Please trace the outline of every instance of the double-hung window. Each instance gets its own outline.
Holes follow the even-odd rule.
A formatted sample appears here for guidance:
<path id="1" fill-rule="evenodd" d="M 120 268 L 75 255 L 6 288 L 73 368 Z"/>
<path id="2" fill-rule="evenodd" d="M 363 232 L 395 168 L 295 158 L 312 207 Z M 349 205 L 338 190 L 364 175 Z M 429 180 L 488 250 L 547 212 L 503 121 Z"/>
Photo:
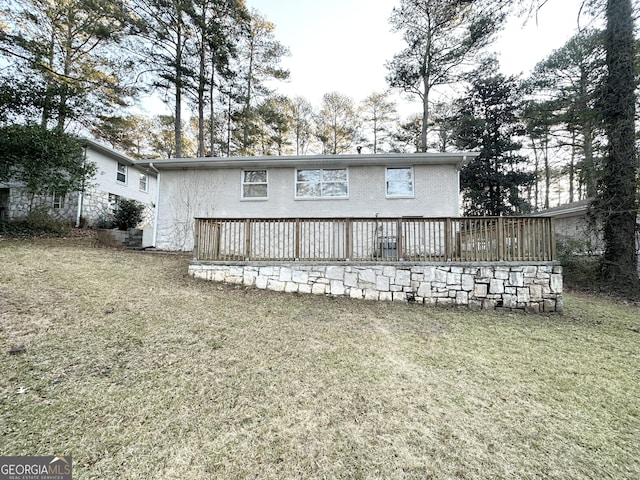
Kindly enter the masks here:
<path id="1" fill-rule="evenodd" d="M 53 198 L 52 207 L 55 209 L 59 209 L 64 208 L 65 204 L 65 195 L 54 191 L 52 196 Z"/>
<path id="2" fill-rule="evenodd" d="M 413 169 L 410 167 L 390 167 L 386 169 L 386 197 L 414 197 L 414 186 Z"/>
<path id="3" fill-rule="evenodd" d="M 148 192 L 148 177 L 145 173 L 140 173 L 139 176 L 139 190 L 143 192 Z"/>
<path id="4" fill-rule="evenodd" d="M 127 166 L 119 162 L 117 164 L 117 176 L 116 178 L 118 182 L 122 183 L 126 183 L 127 181 Z"/>
<path id="5" fill-rule="evenodd" d="M 296 198 L 348 198 L 348 173 L 346 168 L 342 169 L 298 169 L 296 173 Z"/>
<path id="6" fill-rule="evenodd" d="M 110 193 L 108 195 L 108 202 L 111 212 L 114 212 L 120 199 L 120 196 L 116 194 Z"/>
<path id="7" fill-rule="evenodd" d="M 264 199 L 268 198 L 268 179 L 267 170 L 244 170 L 242 173 L 242 199 Z"/>

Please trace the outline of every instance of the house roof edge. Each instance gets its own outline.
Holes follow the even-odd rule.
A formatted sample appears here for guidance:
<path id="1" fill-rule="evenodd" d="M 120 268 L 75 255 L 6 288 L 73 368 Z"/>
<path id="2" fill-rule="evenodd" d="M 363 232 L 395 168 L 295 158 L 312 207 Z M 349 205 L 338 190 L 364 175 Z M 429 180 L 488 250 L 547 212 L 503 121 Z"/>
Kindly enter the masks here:
<path id="1" fill-rule="evenodd" d="M 120 161 L 128 166 L 137 166 L 137 161 L 123 153 L 117 151 L 107 146 L 90 139 L 84 138 L 80 138 L 81 145 L 85 147 L 90 148 L 96 151 L 112 158 L 116 160 Z"/>
<path id="2" fill-rule="evenodd" d="M 144 160 L 134 161 L 135 164 L 147 166 L 151 164 L 158 169 L 172 169 L 195 168 L 211 169 L 220 168 L 242 168 L 312 166 L 372 166 L 392 163 L 397 165 L 404 164 L 416 165 L 421 164 L 452 164 L 461 167 L 480 154 L 476 152 L 447 152 L 441 153 L 426 152 L 422 153 L 367 154 L 315 155 L 307 155 L 247 157 L 211 157 Z"/>

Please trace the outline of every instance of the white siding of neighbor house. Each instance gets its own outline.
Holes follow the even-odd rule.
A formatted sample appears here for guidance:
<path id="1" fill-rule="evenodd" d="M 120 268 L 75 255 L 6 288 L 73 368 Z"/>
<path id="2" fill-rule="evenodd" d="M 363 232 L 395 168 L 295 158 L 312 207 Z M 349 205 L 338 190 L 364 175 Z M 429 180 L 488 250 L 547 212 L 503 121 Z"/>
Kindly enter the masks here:
<path id="1" fill-rule="evenodd" d="M 153 213 L 157 190 L 157 179 L 155 175 L 149 174 L 146 167 L 126 163 L 126 159 L 121 159 L 120 163 L 125 164 L 127 169 L 126 182 L 121 182 L 117 180 L 118 159 L 89 147 L 87 151 L 87 160 L 96 164 L 96 176 L 91 180 L 84 197 L 82 210 L 83 216 L 91 225 L 98 222 L 112 211 L 112 207 L 109 203 L 109 193 L 123 198 L 135 200 L 145 205 L 144 219 L 139 228 L 147 229 L 151 231 L 153 223 Z M 147 191 L 141 191 L 139 187 L 139 174 L 147 174 Z"/>
<path id="2" fill-rule="evenodd" d="M 122 198 L 132 199 L 145 204 L 145 219 L 139 227 L 152 231 L 154 204 L 157 192 L 157 179 L 155 175 L 147 174 L 148 186 L 147 191 L 141 191 L 139 187 L 139 173 L 147 173 L 147 167 L 135 165 L 131 159 L 115 151 L 90 141 L 86 146 L 86 161 L 96 164 L 96 174 L 87 182 L 84 193 L 81 198 L 79 192 L 70 192 L 65 196 L 63 205 L 54 209 L 53 198 L 51 194 L 38 196 L 32 200 L 19 183 L 1 184 L 0 188 L 9 191 L 5 214 L 7 218 L 19 218 L 28 215 L 30 208 L 39 207 L 46 207 L 49 214 L 54 218 L 73 223 L 77 221 L 80 205 L 83 221 L 90 226 L 97 226 L 112 213 L 113 207 L 109 202 L 109 194 L 117 195 Z M 127 166 L 127 182 L 117 182 L 117 168 L 119 161 Z"/>
<path id="3" fill-rule="evenodd" d="M 127 169 L 127 174 L 126 183 L 117 181 L 117 170 L 118 160 L 89 148 L 87 151 L 87 160 L 96 164 L 97 170 L 94 179 L 90 182 L 95 190 L 114 194 L 124 198 L 132 199 L 148 205 L 152 204 L 155 199 L 157 183 L 155 177 L 148 174 L 146 168 L 133 165 L 126 165 Z M 148 182 L 148 187 L 146 192 L 139 190 L 139 177 L 140 173 L 147 174 Z"/>
<path id="4" fill-rule="evenodd" d="M 459 195 L 458 172 L 454 164 L 404 165 L 394 162 L 393 167 L 412 167 L 414 179 L 414 196 L 410 198 L 386 198 L 385 179 L 386 166 L 346 166 L 348 171 L 349 193 L 348 198 L 318 199 L 295 199 L 295 167 L 268 167 L 268 199 L 250 200 L 241 198 L 242 168 L 162 170 L 160 176 L 161 195 L 159 203 L 156 248 L 170 250 L 191 250 L 193 246 L 193 226 L 195 217 L 251 218 L 308 217 L 387 217 L 409 216 L 442 217 L 459 215 Z M 247 168 L 254 171 L 262 168 Z"/>

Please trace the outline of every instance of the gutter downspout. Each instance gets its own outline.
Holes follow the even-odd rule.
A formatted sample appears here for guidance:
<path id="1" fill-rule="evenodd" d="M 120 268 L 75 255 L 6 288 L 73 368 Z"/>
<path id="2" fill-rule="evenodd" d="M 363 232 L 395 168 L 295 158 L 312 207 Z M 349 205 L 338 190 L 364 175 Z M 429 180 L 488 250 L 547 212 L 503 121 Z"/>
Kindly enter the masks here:
<path id="1" fill-rule="evenodd" d="M 76 223 L 75 228 L 79 228 L 81 224 L 83 205 L 84 198 L 85 182 L 84 177 L 82 181 L 82 186 L 78 196 L 78 202 L 76 219 Z M 83 148 L 84 152 L 83 157 L 83 168 L 86 164 L 87 156 L 87 148 L 86 143 Z"/>
<path id="2" fill-rule="evenodd" d="M 83 193 L 84 192 L 80 191 L 78 197 L 77 211 L 76 218 L 75 227 L 78 228 L 80 227 L 81 219 L 81 214 L 83 206 Z"/>
<path id="3" fill-rule="evenodd" d="M 458 191 L 457 199 L 458 203 L 457 208 L 458 213 L 456 213 L 460 216 L 462 214 L 461 207 L 462 202 L 461 201 L 462 194 L 461 189 L 460 173 L 462 166 L 466 163 L 467 157 L 466 155 L 462 155 L 462 160 L 458 163 L 457 168 L 457 193 Z"/>
<path id="4" fill-rule="evenodd" d="M 154 212 L 153 232 L 152 241 L 152 247 L 156 249 L 157 239 L 158 222 L 159 214 L 160 188 L 160 184 L 161 176 L 159 170 L 154 167 L 153 162 L 149 162 L 149 168 L 156 172 L 157 177 L 156 186 L 156 198 Z"/>

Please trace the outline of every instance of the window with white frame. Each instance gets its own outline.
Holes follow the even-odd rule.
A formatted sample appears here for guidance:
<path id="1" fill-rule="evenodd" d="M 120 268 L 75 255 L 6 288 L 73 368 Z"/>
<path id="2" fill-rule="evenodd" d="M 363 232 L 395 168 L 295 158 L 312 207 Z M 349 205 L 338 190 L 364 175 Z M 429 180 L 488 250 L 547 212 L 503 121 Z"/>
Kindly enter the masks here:
<path id="1" fill-rule="evenodd" d="M 145 173 L 140 173 L 139 176 L 139 190 L 143 192 L 147 192 L 148 190 L 148 177 Z"/>
<path id="2" fill-rule="evenodd" d="M 268 179 L 267 170 L 246 170 L 242 172 L 242 199 L 266 199 L 268 196 Z"/>
<path id="3" fill-rule="evenodd" d="M 108 202 L 111 212 L 115 211 L 115 209 L 120 199 L 120 196 L 116 194 L 110 193 L 108 195 Z"/>
<path id="4" fill-rule="evenodd" d="M 52 207 L 55 209 L 59 209 L 64 208 L 65 204 L 65 195 L 58 192 L 53 192 L 52 196 L 53 198 L 52 203 Z"/>
<path id="5" fill-rule="evenodd" d="M 390 167 L 386 169 L 386 197 L 414 197 L 414 189 L 413 168 L 409 167 Z"/>
<path id="6" fill-rule="evenodd" d="M 117 164 L 117 181 L 122 183 L 126 183 L 127 181 L 127 166 L 119 162 Z"/>
<path id="7" fill-rule="evenodd" d="M 296 173 L 296 198 L 344 198 L 348 197 L 348 173 L 346 168 L 344 169 L 298 169 Z"/>

